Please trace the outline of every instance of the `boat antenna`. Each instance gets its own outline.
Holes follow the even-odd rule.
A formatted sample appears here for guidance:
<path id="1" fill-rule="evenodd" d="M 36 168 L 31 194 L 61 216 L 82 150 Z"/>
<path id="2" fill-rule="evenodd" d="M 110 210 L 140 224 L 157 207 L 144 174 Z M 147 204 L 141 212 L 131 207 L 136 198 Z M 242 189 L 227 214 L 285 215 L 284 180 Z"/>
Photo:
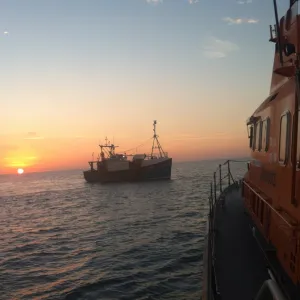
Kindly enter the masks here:
<path id="1" fill-rule="evenodd" d="M 279 24 L 278 15 L 277 4 L 277 0 L 273 0 L 274 9 L 276 25 L 277 44 L 277 48 L 279 52 L 279 57 L 281 65 L 283 65 L 283 59 L 281 43 L 281 36 Z M 294 0 L 291 0 L 291 4 L 292 2 Z"/>
<path id="2" fill-rule="evenodd" d="M 157 122 L 158 121 L 154 120 L 153 125 L 153 133 L 154 131 L 153 138 L 152 148 L 151 155 L 151 159 L 153 156 L 154 149 L 157 148 L 159 151 L 160 157 L 165 157 L 166 155 L 161 146 L 158 140 L 158 136 L 156 132 L 156 126 Z M 157 145 L 155 148 L 155 146 L 155 141 Z"/>

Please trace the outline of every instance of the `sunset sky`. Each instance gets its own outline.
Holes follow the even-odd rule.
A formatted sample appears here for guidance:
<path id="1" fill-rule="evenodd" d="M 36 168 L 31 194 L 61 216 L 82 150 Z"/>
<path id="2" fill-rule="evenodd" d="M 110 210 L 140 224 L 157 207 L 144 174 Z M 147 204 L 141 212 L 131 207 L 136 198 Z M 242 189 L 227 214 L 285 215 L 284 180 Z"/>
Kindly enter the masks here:
<path id="1" fill-rule="evenodd" d="M 0 4 L 0 63 L 1 67 L 0 78 L 0 173 L 15 173 L 17 168 L 22 167 L 26 172 L 86 167 L 92 152 L 98 152 L 98 145 L 106 136 L 123 150 L 135 147 L 151 137 L 153 120 L 158 119 L 158 131 L 163 148 L 176 161 L 248 155 L 248 142 L 245 122 L 258 104 L 268 96 L 269 90 L 274 45 L 269 42 L 269 24 L 274 24 L 274 20 L 271 0 L 238 1 L 234 0 L 84 0 L 26 0 L 2 0 Z M 288 0 L 278 0 L 280 16 L 288 4 Z M 149 143 L 139 151 L 144 152 L 151 149 Z"/>

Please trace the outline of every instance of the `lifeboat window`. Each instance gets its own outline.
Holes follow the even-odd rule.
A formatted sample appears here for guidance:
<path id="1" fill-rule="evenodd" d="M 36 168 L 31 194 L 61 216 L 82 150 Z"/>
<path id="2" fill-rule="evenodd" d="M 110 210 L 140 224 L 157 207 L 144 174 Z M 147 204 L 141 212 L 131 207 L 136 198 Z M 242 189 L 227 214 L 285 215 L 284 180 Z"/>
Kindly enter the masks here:
<path id="1" fill-rule="evenodd" d="M 268 117 L 267 119 L 263 121 L 262 126 L 262 145 L 261 149 L 264 151 L 268 151 L 269 145 L 270 127 L 270 120 Z"/>
<path id="2" fill-rule="evenodd" d="M 249 139 L 249 147 L 253 149 L 254 139 L 254 128 L 252 124 L 249 128 L 249 137 L 248 135 Z"/>
<path id="3" fill-rule="evenodd" d="M 259 152 L 261 149 L 261 140 L 262 134 L 261 130 L 262 126 L 261 127 L 262 123 L 261 121 L 257 123 L 255 127 L 255 150 L 256 148 Z"/>
<path id="4" fill-rule="evenodd" d="M 285 163 L 287 162 L 288 156 L 288 146 L 290 141 L 289 140 L 290 120 L 290 113 L 287 113 L 281 117 L 280 126 L 280 132 L 279 151 L 279 161 Z"/>
<path id="5" fill-rule="evenodd" d="M 254 151 L 256 147 L 256 139 L 257 131 L 256 133 L 257 124 L 256 124 L 254 125 L 253 126 L 253 133 L 252 148 L 253 152 Z"/>

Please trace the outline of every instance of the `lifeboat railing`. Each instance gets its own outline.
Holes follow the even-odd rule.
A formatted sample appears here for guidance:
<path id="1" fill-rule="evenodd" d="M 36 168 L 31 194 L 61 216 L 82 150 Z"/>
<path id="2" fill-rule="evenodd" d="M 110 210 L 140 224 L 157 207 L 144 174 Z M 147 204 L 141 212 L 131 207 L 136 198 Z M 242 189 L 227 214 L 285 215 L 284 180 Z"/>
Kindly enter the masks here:
<path id="1" fill-rule="evenodd" d="M 254 192 L 265 203 L 290 227 L 294 227 L 294 225 L 289 222 L 258 193 L 243 180 L 243 175 L 238 176 L 238 174 L 233 175 L 233 173 L 239 173 L 247 170 L 247 163 L 250 161 L 242 160 L 228 160 L 221 164 L 220 164 L 213 174 L 213 179 L 210 184 L 209 205 L 209 211 L 207 217 L 207 225 L 205 235 L 205 249 L 203 257 L 204 273 L 204 279 L 202 287 L 202 296 L 201 300 L 218 300 L 222 297 L 219 288 L 218 279 L 216 275 L 215 264 L 216 262 L 214 238 L 216 232 L 215 227 L 215 210 L 216 204 L 224 198 L 226 194 L 235 189 L 239 189 L 244 184 Z M 266 280 L 261 287 L 254 300 L 274 299 L 275 300 L 288 300 L 283 294 L 279 286 L 274 278 L 271 279 Z M 244 164 L 244 168 L 232 171 L 232 163 L 240 163 Z"/>
<path id="2" fill-rule="evenodd" d="M 295 224 L 291 224 L 283 215 L 270 204 L 256 191 L 245 181 L 243 181 L 243 184 L 247 186 L 256 196 L 260 198 L 260 200 L 264 202 L 274 213 L 278 216 L 291 228 L 295 228 Z"/>
<path id="3" fill-rule="evenodd" d="M 202 289 L 202 300 L 215 300 L 219 299 L 220 295 L 218 280 L 215 270 L 215 263 L 216 261 L 214 240 L 215 230 L 215 212 L 214 212 L 216 203 L 222 199 L 226 194 L 234 189 L 238 189 L 241 185 L 244 173 L 239 176 L 236 174 L 245 171 L 246 173 L 248 160 L 228 160 L 221 164 L 220 164 L 213 174 L 213 179 L 210 184 L 209 205 L 209 211 L 207 217 L 207 224 L 205 236 L 205 249 L 203 258 L 204 264 L 204 270 L 205 274 Z M 243 164 L 243 168 L 236 168 L 233 173 L 232 164 L 237 163 Z"/>

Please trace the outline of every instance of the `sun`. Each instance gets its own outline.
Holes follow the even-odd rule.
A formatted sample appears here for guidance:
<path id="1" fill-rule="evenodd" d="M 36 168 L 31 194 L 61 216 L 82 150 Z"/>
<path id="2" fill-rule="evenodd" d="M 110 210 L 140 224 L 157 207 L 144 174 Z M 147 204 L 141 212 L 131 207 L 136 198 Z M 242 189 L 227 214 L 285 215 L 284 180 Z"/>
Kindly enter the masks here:
<path id="1" fill-rule="evenodd" d="M 25 171 L 21 168 L 20 167 L 17 171 L 18 174 L 23 174 L 24 172 Z"/>

